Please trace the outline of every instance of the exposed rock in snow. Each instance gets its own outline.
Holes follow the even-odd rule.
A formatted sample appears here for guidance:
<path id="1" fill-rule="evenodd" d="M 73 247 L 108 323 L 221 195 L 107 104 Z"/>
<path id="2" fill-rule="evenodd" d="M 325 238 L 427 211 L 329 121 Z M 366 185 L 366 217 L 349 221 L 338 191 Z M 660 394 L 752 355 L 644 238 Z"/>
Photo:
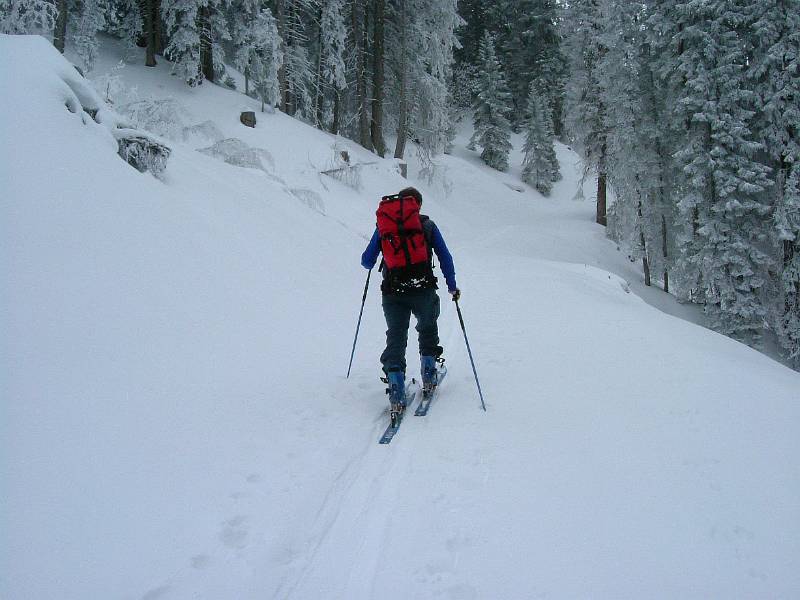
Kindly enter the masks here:
<path id="1" fill-rule="evenodd" d="M 166 170 L 166 164 L 171 152 L 170 148 L 139 131 L 127 129 L 121 129 L 116 131 L 119 148 L 119 155 L 129 164 L 141 172 L 150 172 L 159 177 Z"/>
<path id="2" fill-rule="evenodd" d="M 241 113 L 240 118 L 241 123 L 249 127 L 254 128 L 256 124 L 256 119 L 255 112 L 251 111 L 246 111 Z"/>

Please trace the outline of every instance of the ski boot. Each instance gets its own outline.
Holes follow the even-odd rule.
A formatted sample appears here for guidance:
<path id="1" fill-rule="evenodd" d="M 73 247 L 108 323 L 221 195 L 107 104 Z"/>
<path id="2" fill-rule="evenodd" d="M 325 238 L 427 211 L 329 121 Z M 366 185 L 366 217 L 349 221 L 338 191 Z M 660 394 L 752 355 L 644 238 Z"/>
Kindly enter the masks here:
<path id="1" fill-rule="evenodd" d="M 402 418 L 402 415 L 406 407 L 405 388 L 405 374 L 401 371 L 390 371 L 384 380 L 389 386 L 385 392 L 389 395 L 390 409 L 390 418 L 392 426 L 396 426 Z"/>
<path id="2" fill-rule="evenodd" d="M 443 365 L 444 361 L 444 358 L 431 356 L 421 356 L 421 370 L 423 389 L 423 396 L 426 397 L 430 395 L 435 389 L 439 381 L 439 375 L 437 367 Z"/>

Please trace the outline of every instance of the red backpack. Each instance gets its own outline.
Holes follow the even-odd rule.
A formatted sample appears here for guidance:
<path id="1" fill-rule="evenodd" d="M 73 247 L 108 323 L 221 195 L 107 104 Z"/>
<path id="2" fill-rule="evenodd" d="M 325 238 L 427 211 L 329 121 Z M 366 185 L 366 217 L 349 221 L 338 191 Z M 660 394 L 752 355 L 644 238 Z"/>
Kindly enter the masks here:
<path id="1" fill-rule="evenodd" d="M 393 195 L 383 197 L 376 212 L 378 229 L 381 241 L 381 248 L 386 266 L 389 270 L 402 269 L 416 265 L 424 265 L 428 263 L 429 254 L 423 231 L 419 210 L 420 204 L 417 199 L 412 196 L 406 196 Z"/>

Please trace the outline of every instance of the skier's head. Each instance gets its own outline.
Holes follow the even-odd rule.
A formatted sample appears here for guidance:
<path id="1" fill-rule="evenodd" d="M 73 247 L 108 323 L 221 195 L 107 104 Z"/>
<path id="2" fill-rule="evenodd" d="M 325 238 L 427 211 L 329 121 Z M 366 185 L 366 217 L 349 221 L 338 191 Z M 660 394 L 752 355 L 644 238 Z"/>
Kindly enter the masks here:
<path id="1" fill-rule="evenodd" d="M 422 203 L 422 194 L 416 188 L 412 187 L 407 187 L 403 189 L 397 194 L 401 197 L 406 197 L 410 196 L 415 198 L 419 203 L 421 207 Z"/>

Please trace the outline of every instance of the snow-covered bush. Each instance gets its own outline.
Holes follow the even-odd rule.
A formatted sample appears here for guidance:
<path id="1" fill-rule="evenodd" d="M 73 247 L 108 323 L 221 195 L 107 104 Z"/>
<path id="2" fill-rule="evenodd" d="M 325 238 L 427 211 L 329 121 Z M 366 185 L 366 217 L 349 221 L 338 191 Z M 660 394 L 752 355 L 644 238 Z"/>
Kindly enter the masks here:
<path id="1" fill-rule="evenodd" d="M 24 34 L 33 33 L 40 29 L 52 31 L 55 23 L 57 12 L 55 4 L 46 0 L 0 0 L 0 33 L 7 34 Z"/>
<path id="2" fill-rule="evenodd" d="M 270 153 L 264 149 L 251 147 L 241 140 L 236 138 L 228 138 L 220 141 L 209 147 L 197 150 L 200 152 L 237 167 L 257 169 L 269 173 L 274 166 L 274 161 Z M 269 170 L 265 165 L 269 165 Z"/>
<path id="3" fill-rule="evenodd" d="M 351 163 L 349 152 L 337 144 L 332 147 L 333 152 L 332 156 L 324 173 L 330 176 L 351 188 L 357 190 L 361 190 L 361 177 L 359 165 Z"/>
<path id="4" fill-rule="evenodd" d="M 114 105 L 119 104 L 128 96 L 131 102 L 136 95 L 136 90 L 127 88 L 124 84 L 121 75 L 122 70 L 125 68 L 125 63 L 121 60 L 107 72 L 91 79 L 92 84 L 99 94 L 102 96 L 106 103 Z"/>
<path id="5" fill-rule="evenodd" d="M 183 137 L 184 124 L 182 115 L 186 113 L 183 106 L 171 97 L 163 99 L 142 99 L 121 106 L 117 109 L 132 125 L 173 141 L 181 141 Z"/>
<path id="6" fill-rule="evenodd" d="M 209 141 L 216 143 L 224 139 L 224 135 L 218 126 L 214 121 L 209 120 L 190 126 L 184 127 L 182 131 L 183 141 L 188 142 L 196 140 L 201 140 L 207 143 Z"/>

